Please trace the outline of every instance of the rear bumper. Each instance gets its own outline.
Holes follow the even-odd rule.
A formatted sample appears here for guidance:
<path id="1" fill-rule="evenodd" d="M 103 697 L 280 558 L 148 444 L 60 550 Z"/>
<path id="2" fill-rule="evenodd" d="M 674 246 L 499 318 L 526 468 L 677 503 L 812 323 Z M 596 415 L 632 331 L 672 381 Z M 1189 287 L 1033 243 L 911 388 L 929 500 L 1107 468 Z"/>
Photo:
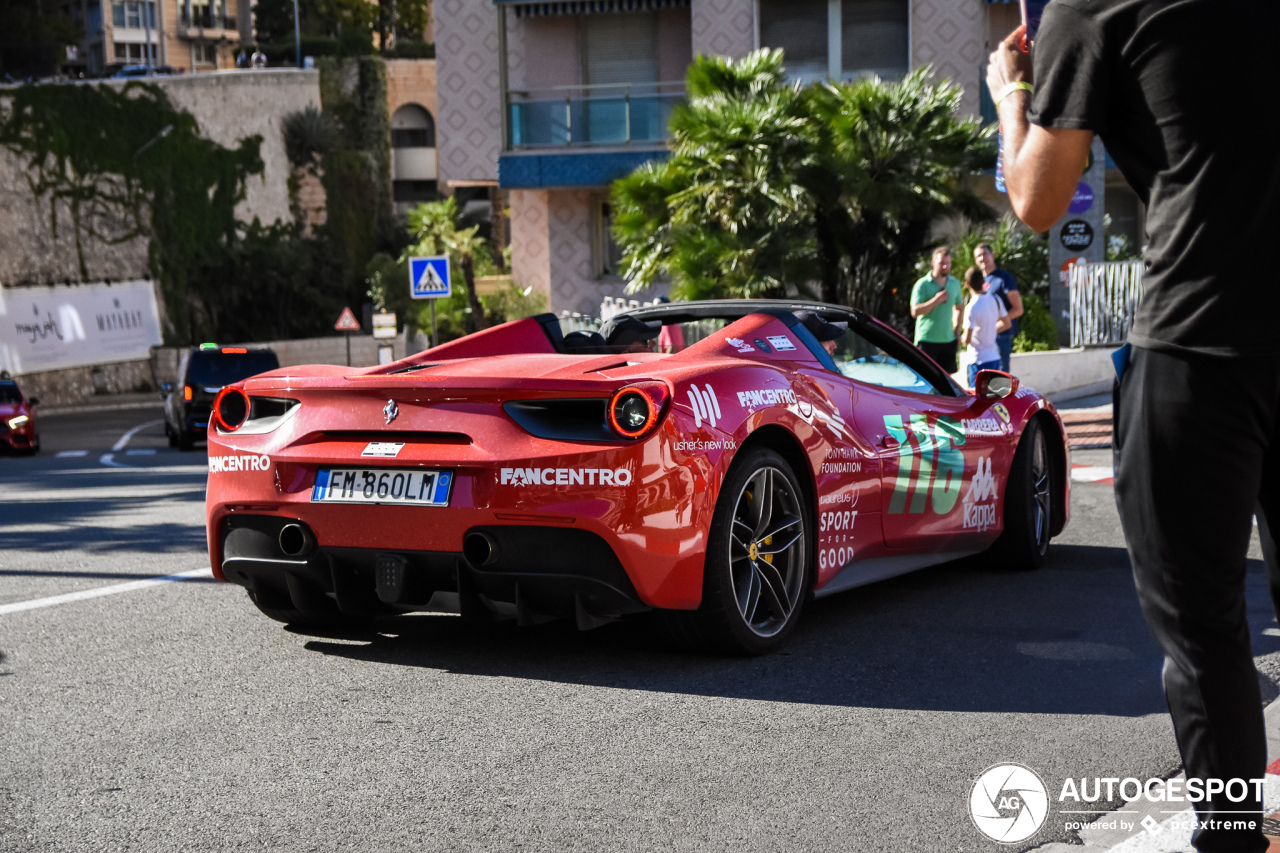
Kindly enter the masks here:
<path id="1" fill-rule="evenodd" d="M 472 528 L 467 535 L 483 534 L 494 546 L 480 565 L 474 565 L 462 552 L 311 546 L 301 553 L 286 554 L 280 544 L 280 531 L 288 524 L 302 524 L 311 543 L 316 539 L 308 526 L 296 519 L 270 515 L 235 514 L 223 518 L 218 531 L 222 561 L 220 567 L 225 580 L 247 587 L 261 606 L 319 616 L 334 612 L 362 618 L 421 610 L 453 610 L 471 618 L 513 617 L 522 624 L 534 624 L 553 618 L 574 618 L 583 629 L 622 615 L 647 610 L 612 549 L 596 534 L 580 529 L 517 525 L 497 525 Z"/>

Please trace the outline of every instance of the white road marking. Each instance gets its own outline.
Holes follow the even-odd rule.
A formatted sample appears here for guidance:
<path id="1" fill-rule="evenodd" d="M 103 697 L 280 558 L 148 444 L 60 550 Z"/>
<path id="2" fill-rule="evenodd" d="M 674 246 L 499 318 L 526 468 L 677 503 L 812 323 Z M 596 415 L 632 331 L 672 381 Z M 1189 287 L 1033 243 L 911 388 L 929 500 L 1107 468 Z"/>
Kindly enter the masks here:
<path id="1" fill-rule="evenodd" d="M 1071 477 L 1073 481 L 1078 482 L 1091 483 L 1114 478 L 1114 472 L 1111 466 L 1073 466 L 1071 473 Z"/>
<path id="2" fill-rule="evenodd" d="M 138 590 L 171 582 L 200 577 L 212 577 L 211 569 L 207 567 L 156 578 L 152 578 L 109 585 L 76 592 L 8 604 L 0 605 L 0 615 L 54 606 L 99 597 Z"/>
<path id="3" fill-rule="evenodd" d="M 87 455 L 87 451 L 83 450 L 73 450 L 71 451 L 61 451 L 56 454 L 55 458 L 64 458 L 83 457 Z"/>
<path id="4" fill-rule="evenodd" d="M 125 449 L 129 442 L 137 433 L 146 428 L 164 423 L 164 419 L 158 419 L 141 424 L 127 431 L 111 448 L 114 453 Z"/>
<path id="5" fill-rule="evenodd" d="M 99 459 L 100 464 L 113 467 L 122 468 L 128 468 L 135 467 L 120 463 L 114 462 L 114 454 L 109 453 L 101 456 Z"/>

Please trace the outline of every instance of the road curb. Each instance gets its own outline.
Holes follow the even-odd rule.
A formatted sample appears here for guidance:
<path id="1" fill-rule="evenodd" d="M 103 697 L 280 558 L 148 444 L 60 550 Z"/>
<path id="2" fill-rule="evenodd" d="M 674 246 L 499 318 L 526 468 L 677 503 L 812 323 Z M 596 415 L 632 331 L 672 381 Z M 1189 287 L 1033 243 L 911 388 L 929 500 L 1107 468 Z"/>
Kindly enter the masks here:
<path id="1" fill-rule="evenodd" d="M 115 399 L 60 406 L 39 406 L 37 411 L 40 417 L 54 417 L 62 415 L 150 408 L 163 408 L 164 403 L 162 399 L 148 395 L 148 399 Z"/>

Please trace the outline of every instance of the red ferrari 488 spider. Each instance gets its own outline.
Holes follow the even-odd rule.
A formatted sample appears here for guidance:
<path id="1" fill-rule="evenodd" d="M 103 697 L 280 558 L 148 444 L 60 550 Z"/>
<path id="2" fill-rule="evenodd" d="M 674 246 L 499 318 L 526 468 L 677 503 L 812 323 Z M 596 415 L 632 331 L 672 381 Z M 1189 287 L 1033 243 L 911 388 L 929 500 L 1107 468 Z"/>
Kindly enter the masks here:
<path id="1" fill-rule="evenodd" d="M 1063 427 L 1051 403 L 1006 374 L 984 370 L 970 393 L 892 329 L 861 312 L 817 303 L 738 300 L 658 305 L 615 316 L 598 332 L 563 332 L 550 313 L 498 326 L 378 368 L 291 367 L 259 375 L 221 391 L 209 430 L 208 537 L 216 577 L 244 586 L 259 609 L 278 620 L 324 625 L 418 610 L 451 610 L 478 620 L 507 617 L 528 625 L 563 616 L 586 629 L 627 614 L 657 610 L 678 635 L 705 646 L 750 653 L 771 651 L 793 630 L 806 600 L 982 551 L 1011 567 L 1037 567 L 1068 520 L 1069 462 Z M 679 352 L 654 352 L 662 327 L 679 327 Z"/>

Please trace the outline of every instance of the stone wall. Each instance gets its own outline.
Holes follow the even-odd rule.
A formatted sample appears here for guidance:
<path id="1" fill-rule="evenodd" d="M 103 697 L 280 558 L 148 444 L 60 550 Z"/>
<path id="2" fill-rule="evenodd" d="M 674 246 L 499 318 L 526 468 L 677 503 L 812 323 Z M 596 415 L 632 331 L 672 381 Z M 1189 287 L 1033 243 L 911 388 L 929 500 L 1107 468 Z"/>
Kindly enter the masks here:
<path id="1" fill-rule="evenodd" d="M 152 78 L 178 107 L 194 115 L 204 136 L 227 147 L 252 134 L 262 135 L 263 174 L 249 179 L 244 200 L 236 211 L 244 222 L 257 218 L 264 223 L 290 219 L 288 184 L 290 166 L 285 155 L 281 119 L 287 114 L 310 105 L 319 106 L 318 71 L 272 69 Z M 5 150 L 0 153 L 0 228 L 0 284 L 44 284 L 81 280 L 69 210 L 60 210 L 55 235 L 48 202 L 34 198 L 27 183 L 26 163 Z M 146 242 L 139 238 L 112 246 L 86 238 L 85 255 L 90 281 L 148 278 Z M 124 81 L 109 81 L 102 85 L 124 85 Z"/>
<path id="2" fill-rule="evenodd" d="M 62 406 L 85 402 L 98 397 L 158 390 L 150 360 L 142 360 L 112 363 L 96 366 L 85 366 L 18 376 L 23 392 L 29 397 L 38 398 L 42 406 Z"/>

